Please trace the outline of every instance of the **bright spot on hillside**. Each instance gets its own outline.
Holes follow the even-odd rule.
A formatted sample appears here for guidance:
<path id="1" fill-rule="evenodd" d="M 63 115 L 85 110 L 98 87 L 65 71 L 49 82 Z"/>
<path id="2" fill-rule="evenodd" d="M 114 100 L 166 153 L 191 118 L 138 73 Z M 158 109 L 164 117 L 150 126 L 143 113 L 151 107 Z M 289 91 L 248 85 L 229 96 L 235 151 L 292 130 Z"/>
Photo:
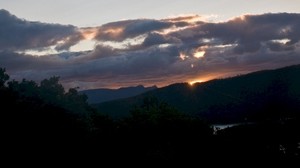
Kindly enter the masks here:
<path id="1" fill-rule="evenodd" d="M 200 83 L 204 81 L 202 80 L 196 80 L 188 82 L 189 84 L 190 85 L 192 86 L 196 83 Z"/>

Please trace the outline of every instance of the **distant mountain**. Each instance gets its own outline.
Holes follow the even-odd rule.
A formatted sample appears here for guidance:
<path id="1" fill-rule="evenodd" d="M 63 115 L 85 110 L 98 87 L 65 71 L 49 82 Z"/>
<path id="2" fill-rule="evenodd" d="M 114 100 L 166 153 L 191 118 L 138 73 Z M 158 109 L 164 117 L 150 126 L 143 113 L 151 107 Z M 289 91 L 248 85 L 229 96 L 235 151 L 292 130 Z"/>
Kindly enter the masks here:
<path id="1" fill-rule="evenodd" d="M 145 87 L 141 85 L 134 87 L 130 87 L 115 89 L 100 89 L 86 90 L 79 92 L 86 94 L 88 97 L 88 102 L 91 104 L 101 103 L 103 102 L 126 98 L 138 95 L 152 90 L 157 89 L 157 87 L 155 86 L 149 87 Z"/>
<path id="2" fill-rule="evenodd" d="M 144 98 L 149 97 L 155 97 L 175 107 L 181 111 L 188 114 L 204 117 L 215 122 L 240 122 L 245 119 L 253 117 L 255 113 L 262 111 L 275 111 L 273 108 L 277 108 L 278 112 L 281 108 L 294 105 L 286 105 L 291 102 L 290 98 L 299 100 L 300 96 L 300 65 L 297 65 L 274 70 L 266 70 L 224 79 L 217 79 L 206 82 L 194 84 L 193 86 L 186 83 L 173 84 L 169 86 L 161 88 L 130 98 L 101 103 L 94 106 L 100 111 L 113 117 L 118 118 L 123 117 L 128 115 L 130 110 L 136 105 L 142 104 Z"/>

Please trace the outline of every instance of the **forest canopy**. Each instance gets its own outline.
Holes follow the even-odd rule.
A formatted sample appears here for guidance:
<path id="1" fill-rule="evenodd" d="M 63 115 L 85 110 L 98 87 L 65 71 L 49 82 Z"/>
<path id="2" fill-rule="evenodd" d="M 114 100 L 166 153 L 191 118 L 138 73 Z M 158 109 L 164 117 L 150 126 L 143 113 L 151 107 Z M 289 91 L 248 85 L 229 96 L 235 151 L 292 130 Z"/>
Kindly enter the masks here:
<path id="1" fill-rule="evenodd" d="M 299 105 L 297 100 L 292 102 L 284 101 L 279 101 L 281 97 L 288 98 L 284 89 L 285 83 L 276 82 L 268 87 L 267 92 L 263 92 L 264 96 L 260 94 L 246 93 L 243 103 L 227 106 L 215 106 L 209 110 L 215 115 L 223 111 L 230 112 L 253 110 L 257 120 L 249 124 L 242 124 L 222 130 L 215 130 L 203 118 L 189 115 L 181 112 L 169 104 L 154 97 L 146 97 L 141 104 L 132 108 L 129 116 L 120 119 L 114 120 L 91 107 L 87 102 L 87 97 L 83 94 L 79 94 L 76 88 L 71 88 L 67 92 L 59 82 L 59 77 L 52 77 L 43 80 L 39 83 L 24 79 L 20 81 L 11 80 L 5 69 L 0 68 L 0 91 L 2 134 L 2 139 L 7 148 L 4 152 L 9 153 L 14 157 L 20 156 L 25 157 L 29 151 L 36 154 L 35 156 L 55 154 L 55 158 L 68 156 L 77 157 L 83 154 L 97 161 L 104 161 L 108 159 L 127 160 L 134 158 L 141 161 L 162 161 L 173 163 L 188 161 L 192 163 L 200 159 L 204 162 L 208 159 L 225 159 L 262 160 L 276 162 L 294 161 L 299 159 L 299 145 L 300 139 L 299 130 Z M 255 96 L 263 97 L 265 99 L 259 99 Z M 274 105 L 277 109 L 273 110 Z"/>

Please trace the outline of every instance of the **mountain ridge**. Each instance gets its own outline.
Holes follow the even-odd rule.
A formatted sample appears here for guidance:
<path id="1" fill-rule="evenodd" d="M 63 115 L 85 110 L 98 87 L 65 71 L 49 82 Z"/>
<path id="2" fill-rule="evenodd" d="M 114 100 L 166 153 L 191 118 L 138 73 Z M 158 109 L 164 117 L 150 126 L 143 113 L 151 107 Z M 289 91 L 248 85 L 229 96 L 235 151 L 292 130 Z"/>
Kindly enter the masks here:
<path id="1" fill-rule="evenodd" d="M 129 98 L 111 101 L 94 105 L 94 107 L 98 108 L 100 112 L 107 114 L 115 118 L 121 118 L 129 115 L 131 109 L 135 106 L 141 104 L 144 98 L 149 97 L 155 97 L 175 107 L 179 110 L 190 115 L 202 116 L 212 115 L 211 112 L 215 107 L 217 109 L 221 106 L 233 106 L 237 104 L 246 103 L 249 101 L 247 96 L 249 95 L 261 94 L 277 83 L 282 83 L 287 86 L 288 92 L 294 95 L 300 95 L 300 80 L 299 76 L 300 72 L 300 64 L 272 70 L 266 70 L 254 72 L 243 75 L 221 79 L 216 79 L 209 81 L 195 84 L 191 86 L 189 83 L 177 83 L 151 91 Z M 240 122 L 241 118 L 246 118 L 240 112 L 238 113 L 233 110 L 228 110 L 226 115 L 223 114 L 218 117 L 214 114 L 217 118 L 224 118 L 224 120 L 230 120 Z"/>
<path id="2" fill-rule="evenodd" d="M 88 103 L 93 104 L 105 102 L 114 100 L 119 99 L 127 98 L 144 93 L 145 92 L 153 90 L 158 88 L 155 86 L 145 87 L 142 85 L 138 85 L 136 86 L 126 87 L 122 87 L 117 89 L 113 89 L 103 88 L 93 89 L 80 91 L 81 94 L 86 94 L 88 98 Z"/>

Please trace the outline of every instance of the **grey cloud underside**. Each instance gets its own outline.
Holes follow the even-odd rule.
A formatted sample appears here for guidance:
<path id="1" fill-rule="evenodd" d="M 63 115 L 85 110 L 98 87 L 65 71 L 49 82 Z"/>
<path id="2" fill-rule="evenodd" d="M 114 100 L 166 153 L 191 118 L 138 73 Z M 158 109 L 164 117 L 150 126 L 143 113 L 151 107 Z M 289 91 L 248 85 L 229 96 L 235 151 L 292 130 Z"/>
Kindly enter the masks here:
<path id="1" fill-rule="evenodd" d="M 192 79 L 203 78 L 209 76 L 233 75 L 256 70 L 274 68 L 300 63 L 300 14 L 290 14 L 286 13 L 255 15 L 248 15 L 230 20 L 226 22 L 214 23 L 200 21 L 196 22 L 189 22 L 184 20 L 193 19 L 193 16 L 182 17 L 158 20 L 143 19 L 131 20 L 109 23 L 95 28 L 96 33 L 94 40 L 98 43 L 92 51 L 74 52 L 66 51 L 84 38 L 80 31 L 85 29 L 72 26 L 31 22 L 17 18 L 6 11 L 0 9 L 0 67 L 6 67 L 11 74 L 13 78 L 20 79 L 24 78 L 39 80 L 53 75 L 60 76 L 65 85 L 69 87 L 79 86 L 83 89 L 87 88 L 108 87 L 116 87 L 141 84 L 151 85 L 155 84 L 160 86 L 172 83 L 188 81 Z M 47 47 L 56 45 L 56 50 L 64 50 L 67 52 L 39 57 L 34 57 L 30 55 L 16 53 L 13 51 Z M 132 45 L 120 49 L 113 46 L 108 46 L 102 43 L 108 41 L 117 43 L 136 38 L 143 35 L 144 39 L 140 44 Z M 204 57 L 196 58 L 192 55 L 199 51 L 205 51 Z M 180 59 L 182 52 L 185 57 Z"/>
<path id="2" fill-rule="evenodd" d="M 0 10 L 0 50 L 17 50 L 36 49 L 48 47 L 57 44 L 60 40 L 65 40 L 70 44 L 66 44 L 60 47 L 62 49 L 67 49 L 73 44 L 77 43 L 80 40 L 70 36 L 77 36 L 79 35 L 76 27 L 69 25 L 52 24 L 37 22 L 32 22 L 17 18 L 17 17 L 11 14 L 5 10 Z"/>
<path id="3" fill-rule="evenodd" d="M 103 25 L 98 28 L 98 32 L 96 37 L 95 38 L 100 41 L 122 41 L 128 38 L 132 38 L 141 35 L 147 34 L 156 31 L 161 31 L 161 30 L 173 27 L 182 27 L 190 25 L 188 24 L 190 23 L 180 21 L 178 22 L 173 22 L 161 20 L 139 19 L 135 20 L 129 20 L 117 22 L 110 23 Z M 120 32 L 116 34 L 109 30 L 115 30 L 120 31 Z"/>
<path id="4" fill-rule="evenodd" d="M 215 39 L 219 40 L 219 45 L 235 44 L 234 52 L 237 54 L 242 54 L 246 52 L 255 52 L 264 47 L 268 47 L 272 50 L 292 50 L 299 41 L 300 37 L 300 30 L 299 32 L 300 24 L 299 20 L 300 18 L 300 14 L 295 14 L 282 13 L 278 14 L 250 15 L 248 15 L 234 19 L 227 22 L 221 23 L 207 23 L 193 28 L 180 31 L 171 34 L 186 43 L 197 41 L 203 38 L 211 39 Z M 271 40 L 279 40 L 282 39 L 287 39 L 290 41 L 283 45 L 277 42 Z M 210 43 L 205 44 L 210 46 Z M 214 42 L 212 45 L 216 45 Z"/>
<path id="5" fill-rule="evenodd" d="M 181 40 L 175 37 L 166 36 L 156 33 L 149 33 L 147 37 L 145 39 L 142 44 L 142 46 L 146 47 L 162 44 L 180 44 L 181 42 Z"/>

